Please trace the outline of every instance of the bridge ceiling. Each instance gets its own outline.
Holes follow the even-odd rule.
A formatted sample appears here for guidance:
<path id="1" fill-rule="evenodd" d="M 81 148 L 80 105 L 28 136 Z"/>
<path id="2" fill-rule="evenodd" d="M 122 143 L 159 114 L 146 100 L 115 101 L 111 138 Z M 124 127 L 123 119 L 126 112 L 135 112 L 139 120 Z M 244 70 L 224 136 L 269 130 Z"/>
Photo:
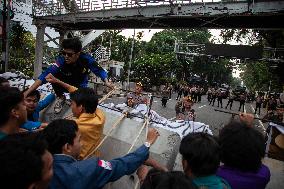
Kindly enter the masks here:
<path id="1" fill-rule="evenodd" d="M 112 3 L 112 7 L 101 4 L 103 7 L 97 7 L 97 9 L 82 9 L 82 3 L 71 4 L 75 1 L 67 1 L 70 3 L 64 5 L 58 2 L 57 6 L 42 2 L 39 7 L 41 0 L 37 0 L 37 3 L 34 3 L 34 24 L 42 24 L 62 30 L 79 30 L 102 29 L 140 28 L 259 28 L 284 29 L 284 1 L 280 0 L 273 0 L 259 1 L 255 0 L 253 4 L 246 1 L 238 1 L 191 3 L 188 1 L 163 1 L 159 0 L 151 1 L 156 3 L 150 4 L 151 0 L 121 1 L 125 3 L 129 2 L 128 6 L 120 7 L 115 7 Z M 119 2 L 119 0 L 103 1 L 106 2 Z M 49 4 L 49 9 L 46 8 Z"/>

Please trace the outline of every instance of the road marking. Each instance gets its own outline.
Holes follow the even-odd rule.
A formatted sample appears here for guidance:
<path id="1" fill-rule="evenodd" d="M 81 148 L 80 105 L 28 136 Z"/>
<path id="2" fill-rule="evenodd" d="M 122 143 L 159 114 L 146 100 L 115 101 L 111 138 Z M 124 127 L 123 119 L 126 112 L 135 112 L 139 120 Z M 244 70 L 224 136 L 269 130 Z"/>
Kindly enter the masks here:
<path id="1" fill-rule="evenodd" d="M 207 105 L 203 105 L 197 108 L 202 108 L 206 106 Z"/>
<path id="2" fill-rule="evenodd" d="M 153 101 L 156 102 L 158 101 Z"/>
<path id="3" fill-rule="evenodd" d="M 263 131 L 267 131 L 266 130 L 261 120 L 258 120 L 260 124 L 262 127 Z M 253 112 L 255 112 L 255 110 L 252 105 L 249 106 L 252 108 Z M 258 119 L 260 117 L 256 114 L 255 114 Z"/>

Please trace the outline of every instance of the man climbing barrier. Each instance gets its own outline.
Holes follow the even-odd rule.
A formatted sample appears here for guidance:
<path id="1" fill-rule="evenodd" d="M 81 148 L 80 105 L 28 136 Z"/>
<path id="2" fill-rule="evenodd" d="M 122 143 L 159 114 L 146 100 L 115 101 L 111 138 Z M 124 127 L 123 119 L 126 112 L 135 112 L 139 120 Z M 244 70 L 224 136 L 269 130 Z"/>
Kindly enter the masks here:
<path id="1" fill-rule="evenodd" d="M 50 73 L 54 75 L 54 76 L 62 81 L 78 88 L 83 87 L 87 87 L 89 70 L 93 72 L 95 75 L 100 77 L 105 83 L 109 88 L 113 86 L 108 82 L 107 77 L 107 73 L 96 61 L 91 55 L 82 52 L 82 45 L 81 41 L 77 38 L 72 38 L 70 39 L 64 39 L 62 43 L 62 49 L 61 54 L 57 57 L 55 62 L 42 73 L 35 82 L 24 94 L 26 96 L 32 91 L 33 91 L 46 82 L 45 77 Z M 58 98 L 54 108 L 55 113 L 59 113 L 62 109 L 65 102 L 65 96 L 62 94 L 68 90 L 57 84 L 51 84 Z"/>

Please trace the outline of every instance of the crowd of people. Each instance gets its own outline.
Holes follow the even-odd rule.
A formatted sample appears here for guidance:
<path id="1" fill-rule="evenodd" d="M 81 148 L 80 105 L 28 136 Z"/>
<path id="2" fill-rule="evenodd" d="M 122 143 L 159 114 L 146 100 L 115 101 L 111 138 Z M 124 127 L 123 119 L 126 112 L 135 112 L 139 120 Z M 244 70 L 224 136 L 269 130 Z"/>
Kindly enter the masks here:
<path id="1" fill-rule="evenodd" d="M 194 109 L 191 109 L 194 103 L 198 103 L 202 101 L 201 100 L 202 95 L 207 94 L 207 101 L 210 103 L 208 104 L 213 106 L 217 105 L 218 108 L 223 108 L 232 110 L 234 101 L 239 101 L 238 112 L 244 112 L 246 102 L 251 102 L 255 101 L 255 105 L 254 114 L 258 114 L 261 115 L 262 108 L 265 108 L 267 110 L 262 112 L 266 115 L 264 119 L 274 120 L 282 115 L 282 119 L 280 118 L 276 120 L 283 120 L 283 113 L 278 111 L 281 105 L 283 109 L 284 103 L 280 99 L 280 97 L 275 95 L 265 95 L 261 92 L 257 92 L 255 96 L 253 93 L 241 92 L 237 94 L 231 89 L 222 90 L 221 88 L 215 87 L 209 87 L 206 92 L 201 86 L 195 85 L 178 85 L 174 88 L 177 94 L 175 109 L 176 113 L 176 119 L 193 120 L 180 115 L 181 111 L 184 115 L 185 106 L 187 103 L 187 101 L 190 101 L 190 108 L 187 108 L 188 112 L 190 112 L 190 117 L 195 118 L 194 113 Z M 223 99 L 227 99 L 227 104 L 223 104 Z"/>
<path id="2" fill-rule="evenodd" d="M 1 183 L 5 188 L 40 189 L 48 188 L 53 189 L 69 188 L 74 189 L 103 188 L 106 184 L 117 180 L 136 171 L 140 180 L 141 188 L 146 189 L 204 188 L 213 189 L 244 189 L 251 188 L 264 189 L 270 179 L 270 172 L 268 167 L 262 164 L 262 159 L 265 154 L 265 142 L 264 137 L 260 132 L 253 128 L 253 116 L 249 114 L 240 114 L 240 121 L 233 121 L 227 124 L 220 132 L 219 136 L 215 137 L 205 133 L 190 133 L 182 139 L 179 149 L 183 171 L 170 171 L 164 166 L 154 160 L 149 154 L 150 149 L 160 135 L 157 129 L 149 128 L 145 143 L 131 153 L 108 161 L 101 159 L 99 151 L 96 151 L 92 157 L 89 156 L 101 141 L 105 120 L 105 115 L 98 107 L 98 98 L 93 90 L 87 87 L 87 75 L 89 69 L 100 77 L 110 87 L 114 87 L 106 80 L 106 72 L 98 66 L 93 58 L 81 51 L 80 41 L 76 39 L 67 39 L 62 42 L 63 51 L 54 64 L 41 74 L 39 78 L 29 89 L 21 91 L 17 88 L 9 86 L 9 82 L 1 79 L 0 96 L 0 165 L 1 169 L 0 178 Z M 39 121 L 39 112 L 49 105 L 56 97 L 57 99 L 54 111 L 58 113 L 62 108 L 62 104 L 66 102 L 63 92 L 70 92 L 72 113 L 75 118 L 71 120 L 65 119 L 54 120 L 49 123 L 43 123 Z M 196 86 L 192 86 L 189 91 L 189 87 L 183 87 L 183 91 L 187 91 L 180 103 L 176 108 L 177 116 L 183 119 L 195 120 L 195 115 L 192 104 L 200 102 L 203 88 Z M 127 104 L 133 107 L 141 103 L 149 104 L 149 100 L 142 95 L 143 84 L 137 82 L 135 91 L 127 96 Z M 36 89 L 44 82 L 51 82 L 55 92 L 41 100 L 41 95 Z M 145 166 L 153 167 L 150 171 L 145 170 Z"/>

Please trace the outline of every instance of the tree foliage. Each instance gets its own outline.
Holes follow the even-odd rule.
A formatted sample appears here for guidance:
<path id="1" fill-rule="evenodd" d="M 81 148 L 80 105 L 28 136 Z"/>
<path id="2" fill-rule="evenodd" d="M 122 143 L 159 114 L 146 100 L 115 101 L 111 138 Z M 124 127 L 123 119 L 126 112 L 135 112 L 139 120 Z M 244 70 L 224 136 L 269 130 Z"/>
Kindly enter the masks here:
<path id="1" fill-rule="evenodd" d="M 31 33 L 25 30 L 23 26 L 19 23 L 16 23 L 12 26 L 11 31 L 9 36 L 10 42 L 10 47 L 9 51 L 10 55 L 9 64 L 9 69 L 13 69 L 22 71 L 25 75 L 30 76 L 34 75 L 33 74 L 33 65 L 35 57 L 35 40 Z"/>
<path id="2" fill-rule="evenodd" d="M 171 76 L 175 76 L 175 80 L 187 80 L 191 76 L 196 74 L 207 79 L 211 82 L 224 80 L 225 82 L 231 79 L 231 65 L 229 61 L 225 60 L 213 60 L 206 57 L 196 57 L 191 60 L 185 57 L 179 57 L 174 54 L 175 42 L 180 40 L 184 43 L 196 43 L 201 44 L 208 43 L 211 36 L 210 32 L 204 29 L 200 30 L 188 29 L 167 29 L 154 34 L 152 38 L 149 42 L 141 41 L 144 34 L 141 32 L 136 33 L 133 52 L 133 60 L 131 68 L 131 81 L 141 80 L 144 84 L 155 85 L 165 84 L 165 82 L 171 82 L 172 80 Z M 121 31 L 107 31 L 94 41 L 92 45 L 93 51 L 101 45 L 111 48 L 111 59 L 125 62 L 124 73 L 125 73 L 124 78 L 125 80 L 130 59 L 131 49 L 133 38 L 127 38 L 119 34 Z"/>
<path id="3" fill-rule="evenodd" d="M 181 41 L 185 43 L 205 43 L 209 42 L 209 37 L 210 39 L 211 35 L 207 30 L 198 30 L 190 29 L 192 30 L 186 29 L 167 29 L 169 30 L 164 30 L 160 32 L 154 34 L 148 44 L 147 42 L 146 52 L 154 52 L 160 54 L 170 53 L 174 51 L 174 48 L 175 40 L 177 40 Z"/>
<path id="4" fill-rule="evenodd" d="M 284 84 L 284 74 L 283 76 L 284 65 L 282 61 L 277 63 L 270 61 L 262 61 L 257 60 L 253 61 L 247 61 L 241 66 L 242 72 L 241 77 L 246 85 L 252 90 L 268 90 L 270 85 L 272 90 L 281 91 L 281 89 Z M 231 40 L 240 41 L 247 39 L 248 44 L 252 45 L 256 45 L 266 47 L 279 48 L 283 48 L 284 42 L 284 30 L 244 30 L 223 30 L 221 33 L 224 43 L 226 43 Z M 278 58 L 283 59 L 284 55 L 284 51 L 277 51 L 273 52 L 264 52 L 263 57 L 266 58 Z"/>
<path id="5" fill-rule="evenodd" d="M 177 60 L 175 60 L 175 56 L 173 53 L 163 54 L 155 54 L 153 53 L 149 55 L 145 55 L 141 57 L 136 59 L 133 65 L 132 70 L 133 72 L 132 77 L 134 80 L 143 82 L 144 84 L 149 86 L 165 84 L 167 82 L 171 82 L 171 76 L 173 63 Z"/>

